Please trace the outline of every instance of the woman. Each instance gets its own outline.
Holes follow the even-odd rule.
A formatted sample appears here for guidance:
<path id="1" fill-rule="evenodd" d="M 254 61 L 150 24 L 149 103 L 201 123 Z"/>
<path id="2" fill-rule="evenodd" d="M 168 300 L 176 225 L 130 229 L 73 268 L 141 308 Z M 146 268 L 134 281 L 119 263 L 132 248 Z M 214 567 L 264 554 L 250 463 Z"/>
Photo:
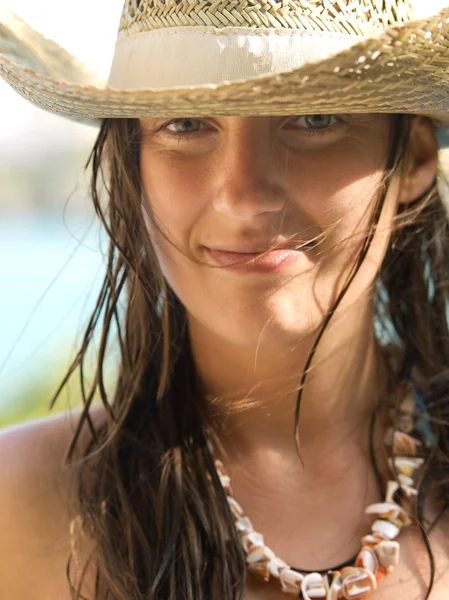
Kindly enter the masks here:
<path id="1" fill-rule="evenodd" d="M 281 598 L 284 592 L 308 600 L 314 598 L 447 598 L 447 428 L 445 417 L 448 389 L 449 334 L 446 315 L 449 248 L 447 217 L 440 193 L 435 124 L 447 122 L 447 92 L 428 94 L 448 55 L 446 14 L 414 24 L 408 3 L 391 4 L 382 12 L 373 4 L 234 3 L 158 4 L 126 2 L 108 90 L 79 85 L 91 76 L 58 48 L 57 53 L 76 73 L 64 83 L 54 63 L 55 47 L 13 20 L 4 34 L 16 50 L 14 58 L 1 59 L 2 76 L 38 105 L 73 118 L 103 118 L 92 156 L 92 201 L 111 239 L 106 278 L 80 352 L 51 405 L 78 366 L 81 370 L 96 327 L 102 330 L 96 378 L 82 389 L 86 406 L 70 445 L 67 461 L 73 472 L 72 552 L 66 569 L 74 597 L 79 599 L 88 547 L 97 582 L 92 597 L 172 599 Z M 116 385 L 110 391 L 103 377 L 104 357 L 111 345 L 120 349 L 121 361 Z M 105 405 L 91 423 L 88 410 L 97 389 Z M 24 48 L 21 35 L 39 44 L 40 53 Z M 86 419 L 91 426 L 91 441 L 80 437 Z M 250 79 L 262 64 L 264 77 L 252 83 Z M 108 204 L 101 204 L 104 183 Z"/>

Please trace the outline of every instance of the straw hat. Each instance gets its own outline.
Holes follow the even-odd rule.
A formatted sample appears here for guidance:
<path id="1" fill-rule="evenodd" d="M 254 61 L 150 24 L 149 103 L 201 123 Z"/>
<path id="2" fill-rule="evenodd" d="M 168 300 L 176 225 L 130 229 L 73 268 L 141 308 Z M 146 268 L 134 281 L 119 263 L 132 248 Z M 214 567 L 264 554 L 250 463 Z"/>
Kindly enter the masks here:
<path id="1" fill-rule="evenodd" d="M 449 125 L 449 8 L 426 19 L 414 20 L 412 0 L 125 0 L 109 81 L 105 82 L 62 48 L 32 29 L 12 13 L 0 9 L 0 74 L 18 93 L 45 110 L 79 120 L 90 121 L 113 117 L 131 118 L 153 116 L 196 117 L 215 115 L 272 115 L 373 112 L 422 114 L 431 117 L 437 125 Z"/>

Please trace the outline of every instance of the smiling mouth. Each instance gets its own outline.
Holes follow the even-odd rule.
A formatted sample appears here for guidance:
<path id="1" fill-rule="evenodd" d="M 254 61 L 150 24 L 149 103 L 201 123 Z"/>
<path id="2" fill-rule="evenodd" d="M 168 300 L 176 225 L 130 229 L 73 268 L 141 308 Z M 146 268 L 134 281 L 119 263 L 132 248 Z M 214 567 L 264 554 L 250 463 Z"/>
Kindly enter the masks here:
<path id="1" fill-rule="evenodd" d="M 305 252 L 305 248 L 294 249 L 294 248 L 279 247 L 272 250 L 266 250 L 262 252 L 239 252 L 213 249 L 205 247 L 209 257 L 215 265 L 230 270 L 241 272 L 270 272 L 277 271 L 290 265 L 299 259 L 304 257 Z"/>
<path id="2" fill-rule="evenodd" d="M 271 252 L 284 250 L 305 251 L 313 247 L 313 241 L 305 241 L 301 240 L 294 243 L 270 244 L 266 244 L 258 246 L 252 245 L 241 246 L 237 248 L 213 247 L 201 246 L 207 250 L 225 253 L 245 256 L 258 255 Z"/>

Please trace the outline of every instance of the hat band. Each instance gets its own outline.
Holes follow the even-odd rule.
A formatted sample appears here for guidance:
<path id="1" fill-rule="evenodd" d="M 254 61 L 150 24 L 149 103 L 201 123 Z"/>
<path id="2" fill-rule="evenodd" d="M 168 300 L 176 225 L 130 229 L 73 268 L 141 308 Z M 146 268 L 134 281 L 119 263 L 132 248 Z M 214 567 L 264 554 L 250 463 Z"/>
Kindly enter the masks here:
<path id="1" fill-rule="evenodd" d="M 222 29 L 208 26 L 190 26 L 154 30 L 121 37 L 117 43 L 109 79 L 108 86 L 120 90 L 159 89 L 198 85 L 217 84 L 292 70 L 308 62 L 327 58 L 365 39 L 363 36 L 315 31 L 317 32 L 270 28 L 259 29 L 240 27 Z"/>

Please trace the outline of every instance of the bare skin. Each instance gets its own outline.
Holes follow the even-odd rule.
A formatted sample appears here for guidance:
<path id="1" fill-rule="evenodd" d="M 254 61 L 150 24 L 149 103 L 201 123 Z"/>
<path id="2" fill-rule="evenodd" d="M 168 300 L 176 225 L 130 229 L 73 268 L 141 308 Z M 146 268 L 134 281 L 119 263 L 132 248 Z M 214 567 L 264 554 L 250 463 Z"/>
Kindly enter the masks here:
<path id="1" fill-rule="evenodd" d="M 389 189 L 376 234 L 366 258 L 318 348 L 303 398 L 300 425 L 301 452 L 304 468 L 297 457 L 293 435 L 294 410 L 301 374 L 320 324 L 336 298 L 360 248 L 361 240 L 384 172 L 390 122 L 386 115 L 335 115 L 318 134 L 305 118 L 254 118 L 178 119 L 176 123 L 163 119 L 142 119 L 141 171 L 148 208 L 157 226 L 147 223 L 164 275 L 187 309 L 194 359 L 218 418 L 224 460 L 231 476 L 235 496 L 267 543 L 287 563 L 308 570 L 322 570 L 344 562 L 354 555 L 370 524 L 362 514 L 366 505 L 380 500 L 368 450 L 368 425 L 374 405 L 385 393 L 386 368 L 373 334 L 372 284 L 386 250 L 397 205 L 415 200 L 429 187 L 436 173 L 436 146 L 429 121 L 418 117 L 413 123 L 410 157 L 402 179 L 396 175 Z M 205 246 L 231 250 L 249 241 L 273 238 L 275 232 L 282 240 L 294 235 L 313 244 L 294 264 L 275 275 L 236 273 L 193 262 L 167 241 L 166 237 L 196 260 L 209 262 Z M 235 410 L 241 400 L 250 397 L 253 406 L 243 411 Z M 380 449 L 384 430 L 378 430 L 376 447 Z M 183 139 L 184 130 L 196 132 Z"/>
<path id="2" fill-rule="evenodd" d="M 63 457 L 70 443 L 79 414 L 76 410 L 72 415 L 66 414 L 27 424 L 0 434 L 0 455 L 8 460 L 1 463 L 0 525 L 2 529 L 0 540 L 0 597 L 12 600 L 71 600 L 66 577 L 66 565 L 70 550 L 68 504 L 75 499 L 69 496 L 69 482 L 63 470 Z M 376 600 L 423 600 L 429 575 L 428 560 L 419 533 L 413 529 L 406 529 L 401 534 L 401 563 L 371 597 Z M 449 587 L 449 519 L 444 519 L 430 536 L 436 563 L 436 581 L 430 600 L 447 600 Z M 249 576 L 244 600 L 285 600 L 286 596 L 277 588 Z M 89 600 L 94 598 L 94 572 L 88 570 L 82 592 Z M 105 417 L 103 407 L 95 407 L 92 411 L 94 421 L 98 426 Z M 309 548 L 313 548 L 313 538 L 299 530 L 296 537 Z M 279 516 L 280 512 L 276 506 L 270 513 Z M 291 538 L 295 528 L 291 527 L 287 537 Z M 81 558 L 81 566 L 87 555 L 87 551 Z M 72 582 L 76 571 L 73 567 Z"/>
<path id="3" fill-rule="evenodd" d="M 386 367 L 373 337 L 371 286 L 389 241 L 391 220 L 399 202 L 409 203 L 428 189 L 436 171 L 436 147 L 429 121 L 418 117 L 413 125 L 410 161 L 402 181 L 394 178 L 370 252 L 319 347 L 303 400 L 300 428 L 302 466 L 296 453 L 293 437 L 293 416 L 299 379 L 317 329 L 336 296 L 362 242 L 355 234 L 366 228 L 376 189 L 381 182 L 389 133 L 388 117 L 380 115 L 362 115 L 333 122 L 328 132 L 315 137 L 304 132 L 305 122 L 293 118 L 246 118 L 232 117 L 200 120 L 205 132 L 181 142 L 160 133 L 169 120 L 160 119 L 142 120 L 144 130 L 141 170 L 147 206 L 164 232 L 194 259 L 209 262 L 203 246 L 235 244 L 299 235 L 317 242 L 290 267 L 274 275 L 243 276 L 195 263 L 176 250 L 149 224 L 149 228 L 165 277 L 187 309 L 192 346 L 197 367 L 220 422 L 219 434 L 236 498 L 275 553 L 294 566 L 310 570 L 321 570 L 345 561 L 357 551 L 361 536 L 370 529 L 362 510 L 379 498 L 367 446 L 369 418 L 373 407 L 385 391 Z M 395 598 L 421 599 L 428 574 L 424 548 L 417 532 L 410 529 L 401 536 L 402 564 L 373 596 L 383 600 Z M 55 538 L 62 542 L 56 577 L 45 577 L 41 598 L 71 598 L 63 593 L 68 524 L 63 501 Z M 446 528 L 443 522 L 433 536 L 439 579 L 434 600 L 447 598 L 448 587 L 443 578 L 449 566 Z M 284 593 L 249 577 L 247 599 L 280 600 Z M 51 514 L 45 511 L 14 539 L 24 539 L 30 528 L 54 517 L 54 506 Z M 69 431 L 62 424 L 53 430 L 62 447 L 69 442 Z M 242 399 L 250 397 L 254 405 L 244 411 L 234 410 Z M 384 431 L 381 421 L 376 432 L 376 448 L 380 447 Z"/>

